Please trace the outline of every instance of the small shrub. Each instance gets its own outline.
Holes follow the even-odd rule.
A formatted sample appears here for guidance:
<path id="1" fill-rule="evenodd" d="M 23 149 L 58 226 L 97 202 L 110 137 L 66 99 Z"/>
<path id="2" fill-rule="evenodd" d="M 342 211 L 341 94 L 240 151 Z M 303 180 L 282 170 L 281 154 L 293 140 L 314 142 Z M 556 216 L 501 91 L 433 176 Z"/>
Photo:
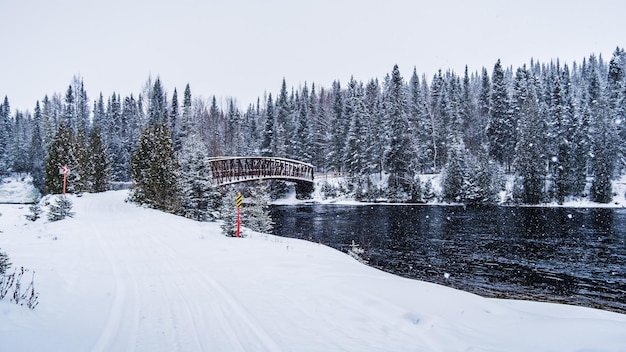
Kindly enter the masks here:
<path id="1" fill-rule="evenodd" d="M 13 293 L 11 297 L 11 301 L 22 306 L 26 306 L 30 309 L 34 309 L 38 304 L 39 293 L 34 289 L 34 271 L 33 271 L 30 284 L 22 291 L 22 281 L 23 275 L 29 270 L 21 267 L 19 271 L 15 270 L 12 274 L 6 275 L 0 275 L 0 299 L 6 297 L 12 287 Z"/>
<path id="2" fill-rule="evenodd" d="M 50 204 L 49 209 L 48 216 L 48 220 L 52 222 L 62 220 L 68 217 L 72 217 L 76 214 L 71 211 L 73 205 L 71 201 L 65 196 L 57 196 L 55 204 Z"/>
<path id="3" fill-rule="evenodd" d="M 0 252 L 0 275 L 2 275 L 10 268 L 11 264 L 9 261 L 9 258 L 7 254 L 3 252 Z"/>
<path id="4" fill-rule="evenodd" d="M 31 213 L 26 215 L 25 214 L 26 219 L 33 222 L 41 218 L 42 209 L 38 202 L 29 207 L 29 209 Z"/>

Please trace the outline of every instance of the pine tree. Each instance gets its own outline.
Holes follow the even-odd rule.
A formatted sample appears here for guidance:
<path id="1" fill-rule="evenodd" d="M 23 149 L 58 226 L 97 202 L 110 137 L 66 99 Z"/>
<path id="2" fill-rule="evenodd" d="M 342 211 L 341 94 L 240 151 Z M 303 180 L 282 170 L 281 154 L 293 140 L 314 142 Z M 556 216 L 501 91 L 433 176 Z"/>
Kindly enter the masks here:
<path id="1" fill-rule="evenodd" d="M 309 163 L 313 160 L 312 149 L 312 138 L 313 132 L 312 132 L 310 111 L 311 111 L 308 89 L 306 83 L 302 90 L 302 94 L 296 101 L 297 111 L 295 124 L 296 126 L 294 142 L 294 158 L 301 161 Z"/>
<path id="2" fill-rule="evenodd" d="M 180 135 L 181 143 L 184 143 L 185 138 L 187 138 L 195 129 L 195 124 L 193 119 L 192 110 L 192 99 L 191 90 L 189 84 L 187 84 L 184 92 L 183 101 L 182 114 L 181 118 Z"/>
<path id="3" fill-rule="evenodd" d="M 544 137 L 545 125 L 540 113 L 537 96 L 535 79 L 531 76 L 529 72 L 525 69 L 518 69 L 517 75 L 519 84 L 516 95 L 519 107 L 517 114 L 519 125 L 518 142 L 517 140 L 515 159 L 515 168 L 518 176 L 521 182 L 521 202 L 528 204 L 536 204 L 542 201 L 543 197 L 543 190 L 545 171 Z"/>
<path id="4" fill-rule="evenodd" d="M 76 161 L 71 172 L 77 176 L 73 185 L 73 190 L 76 192 L 81 192 L 90 191 L 92 187 L 89 177 L 89 170 L 90 156 L 87 143 L 88 143 L 84 128 L 83 127 L 79 127 L 72 144 L 73 154 Z"/>
<path id="5" fill-rule="evenodd" d="M 465 158 L 465 150 L 463 143 L 457 139 L 455 139 L 452 146 L 448 150 L 447 163 L 442 176 L 441 189 L 443 200 L 450 202 L 462 202 L 465 200 L 467 176 L 466 172 L 467 168 Z"/>
<path id="6" fill-rule="evenodd" d="M 76 214 L 72 210 L 73 206 L 72 202 L 67 196 L 63 195 L 57 195 L 55 202 L 56 203 L 50 204 L 47 219 L 51 222 L 62 220 L 68 217 L 72 217 Z"/>
<path id="7" fill-rule="evenodd" d="M 344 161 L 346 166 L 346 170 L 355 183 L 358 189 L 362 189 L 367 178 L 368 169 L 367 168 L 367 147 L 369 146 L 365 127 L 368 119 L 363 101 L 363 87 L 352 78 L 349 83 L 344 106 L 344 116 L 350 120 L 350 124 L 345 139 L 346 140 Z"/>
<path id="8" fill-rule="evenodd" d="M 213 220 L 213 212 L 217 210 L 219 203 L 220 196 L 212 182 L 209 162 L 208 157 L 208 150 L 197 134 L 193 133 L 184 140 L 179 159 L 180 169 L 180 178 L 182 197 L 182 216 L 199 221 L 206 221 Z"/>
<path id="9" fill-rule="evenodd" d="M 276 100 L 275 112 L 276 112 L 274 128 L 274 144 L 275 156 L 284 157 L 290 157 L 287 153 L 287 141 L 289 134 L 293 131 L 291 119 L 291 107 L 288 96 L 286 82 L 284 78 L 283 79 L 280 92 Z"/>
<path id="10" fill-rule="evenodd" d="M 231 188 L 227 192 L 222 199 L 221 205 L 219 209 L 219 216 L 222 221 L 220 226 L 224 234 L 229 237 L 235 237 L 237 232 L 237 217 L 238 219 L 237 210 L 237 205 L 236 200 L 238 192 Z"/>
<path id="11" fill-rule="evenodd" d="M 89 191 L 94 192 L 103 192 L 110 189 L 111 173 L 111 162 L 109 158 L 108 153 L 101 137 L 100 128 L 96 126 L 92 130 L 89 137 L 88 150 L 89 160 L 86 174 L 88 178 L 90 187 Z"/>
<path id="12" fill-rule="evenodd" d="M 365 105 L 365 113 L 369 118 L 367 125 L 368 143 L 370 143 L 367 154 L 369 156 L 368 163 L 368 173 L 379 173 L 381 179 L 384 166 L 385 149 L 387 144 L 387 133 L 383 121 L 384 117 L 382 111 L 381 92 L 380 86 L 378 80 L 370 80 L 366 86 L 364 99 Z"/>
<path id="13" fill-rule="evenodd" d="M 180 209 L 180 187 L 178 181 L 179 166 L 174 153 L 170 130 L 162 123 L 155 126 L 147 126 L 142 134 L 138 148 L 131 157 L 131 173 L 134 183 L 130 196 L 130 200 L 137 203 L 147 205 L 157 209 L 176 214 Z"/>
<path id="14" fill-rule="evenodd" d="M 498 193 L 501 184 L 504 184 L 499 177 L 499 173 L 494 163 L 490 162 L 488 155 L 486 151 L 479 151 L 477 157 L 470 155 L 466 156 L 467 168 L 467 178 L 465 186 L 465 201 L 469 204 L 489 204 L 497 201 Z"/>
<path id="15" fill-rule="evenodd" d="M 270 199 L 268 187 L 263 185 L 249 189 L 248 201 L 246 203 L 246 207 L 242 210 L 241 217 L 242 225 L 254 231 L 265 233 L 269 233 L 272 231 L 274 223 L 270 215 L 270 210 L 269 203 Z"/>
<path id="16" fill-rule="evenodd" d="M 10 151 L 13 138 L 13 131 L 11 119 L 10 114 L 11 114 L 9 101 L 7 96 L 5 96 L 4 101 L 0 106 L 0 174 L 5 174 L 10 170 L 11 164 Z"/>
<path id="17" fill-rule="evenodd" d="M 40 192 L 44 192 L 45 182 L 45 165 L 44 165 L 46 154 L 43 145 L 42 134 L 41 130 L 42 116 L 39 101 L 37 101 L 36 104 L 33 118 L 31 138 L 28 154 L 28 161 L 30 165 L 30 170 L 33 180 L 32 182 L 34 187 L 38 189 Z"/>
<path id="18" fill-rule="evenodd" d="M 492 83 L 487 130 L 487 137 L 489 144 L 490 155 L 497 161 L 505 166 L 509 170 L 514 156 L 515 136 L 515 129 L 516 127 L 511 115 L 510 102 L 505 79 L 505 73 L 501 65 L 500 59 L 495 64 L 492 76 Z"/>
<path id="19" fill-rule="evenodd" d="M 592 128 L 590 133 L 591 139 L 591 171 L 594 177 L 593 179 L 590 196 L 593 201 L 601 203 L 609 203 L 612 199 L 612 186 L 611 181 L 615 165 L 615 160 L 617 148 L 617 141 L 615 128 L 610 118 L 607 99 L 599 78 L 598 72 L 593 65 L 590 74 L 590 78 L 588 90 L 588 100 L 586 106 L 590 119 Z"/>
<path id="20" fill-rule="evenodd" d="M 28 155 L 30 139 L 28 132 L 28 122 L 22 112 L 17 111 L 14 118 L 13 135 L 13 142 L 11 146 L 9 159 L 12 165 L 11 170 L 18 173 L 26 173 L 31 171 Z"/>
<path id="21" fill-rule="evenodd" d="M 56 133 L 51 141 L 48 152 L 48 156 L 46 161 L 45 176 L 45 187 L 46 193 L 58 194 L 63 192 L 63 175 L 58 171 L 64 166 L 69 166 L 70 172 L 67 177 L 67 192 L 71 194 L 74 190 L 74 186 L 77 174 L 71 171 L 77 163 L 73 153 L 73 146 L 74 138 L 72 130 L 66 126 L 64 122 L 61 122 Z"/>
<path id="22" fill-rule="evenodd" d="M 575 151 L 575 134 L 578 127 L 575 123 L 571 103 L 571 99 L 567 88 L 569 85 L 569 75 L 566 67 L 564 72 L 556 72 L 556 76 L 553 82 L 549 104 L 548 114 L 554 122 L 555 137 L 556 143 L 556 154 L 553 161 L 554 166 L 553 171 L 554 175 L 555 197 L 560 204 L 564 202 L 565 198 L 576 194 L 575 186 L 576 180 Z"/>
<path id="23" fill-rule="evenodd" d="M 73 86 L 69 85 L 66 93 L 64 102 L 62 120 L 66 125 L 70 129 L 75 132 L 77 127 L 77 122 L 76 105 Z"/>
<path id="24" fill-rule="evenodd" d="M 332 107 L 330 113 L 329 125 L 333 126 L 330 138 L 330 148 L 328 149 L 329 167 L 332 170 L 336 172 L 341 172 L 343 169 L 344 159 L 343 161 L 345 142 L 345 136 L 349 122 L 344 115 L 344 99 L 343 92 L 339 81 L 334 81 L 332 87 Z"/>
<path id="25" fill-rule="evenodd" d="M 167 103 L 165 93 L 161 83 L 160 78 L 158 76 L 150 93 L 149 107 L 148 114 L 149 124 L 153 126 L 166 123 L 168 119 Z"/>
<path id="26" fill-rule="evenodd" d="M 169 128 L 171 132 L 175 151 L 179 151 L 182 148 L 180 136 L 179 115 L 179 107 L 177 90 L 174 89 L 171 106 L 169 113 Z"/>
<path id="27" fill-rule="evenodd" d="M 261 144 L 261 156 L 276 156 L 275 143 L 275 126 L 276 124 L 274 111 L 274 107 L 271 93 L 269 93 L 267 101 L 267 107 L 265 113 L 265 121 L 263 133 L 263 140 Z"/>
<path id="28" fill-rule="evenodd" d="M 410 170 L 410 166 L 414 153 L 410 142 L 408 121 L 405 109 L 407 100 L 404 84 L 397 65 L 395 65 L 393 69 L 385 107 L 387 117 L 390 128 L 390 143 L 388 151 L 386 154 L 386 169 L 390 173 L 389 182 L 389 186 L 393 193 L 409 192 L 412 186 L 414 176 Z"/>

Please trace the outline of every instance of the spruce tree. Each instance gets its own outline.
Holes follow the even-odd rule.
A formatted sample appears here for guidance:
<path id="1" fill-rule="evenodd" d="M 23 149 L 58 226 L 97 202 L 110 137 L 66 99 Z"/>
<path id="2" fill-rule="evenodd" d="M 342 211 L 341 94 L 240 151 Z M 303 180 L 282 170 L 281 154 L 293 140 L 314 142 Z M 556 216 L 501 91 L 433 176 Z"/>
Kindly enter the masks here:
<path id="1" fill-rule="evenodd" d="M 504 69 L 501 67 L 500 59 L 495 64 L 493 73 L 487 129 L 487 136 L 490 154 L 494 159 L 505 166 L 509 170 L 514 156 L 515 136 L 515 125 L 511 115 L 510 104 Z"/>
<path id="2" fill-rule="evenodd" d="M 517 69 L 518 83 L 516 96 L 519 106 L 517 113 L 517 118 L 519 122 L 519 129 L 515 157 L 515 168 L 518 176 L 521 183 L 520 187 L 521 191 L 520 197 L 522 202 L 528 204 L 536 204 L 542 201 L 543 197 L 543 190 L 545 171 L 544 137 L 545 125 L 539 110 L 535 80 L 526 69 Z"/>
<path id="3" fill-rule="evenodd" d="M 11 171 L 19 173 L 26 173 L 31 171 L 28 155 L 29 147 L 28 145 L 31 140 L 28 134 L 28 122 L 22 112 L 17 111 L 14 118 L 13 135 L 13 139 L 10 151 L 9 161 L 11 159 Z"/>
<path id="4" fill-rule="evenodd" d="M 182 197 L 182 216 L 199 221 L 204 221 L 213 220 L 213 214 L 218 208 L 220 196 L 212 182 L 211 174 L 211 170 L 208 158 L 208 150 L 197 134 L 193 133 L 185 139 L 179 156 L 180 170 L 180 178 Z"/>
<path id="5" fill-rule="evenodd" d="M 452 146 L 448 150 L 447 164 L 442 175 L 441 190 L 443 200 L 450 202 L 462 202 L 465 200 L 467 176 L 467 169 L 465 157 L 465 149 L 462 141 L 455 139 Z"/>
<path id="6" fill-rule="evenodd" d="M 96 126 L 92 130 L 89 137 L 88 149 L 89 159 L 86 173 L 88 178 L 90 187 L 89 191 L 94 192 L 103 192 L 110 189 L 111 173 L 111 164 L 106 147 L 103 142 L 100 132 L 100 128 Z"/>
<path id="7" fill-rule="evenodd" d="M 590 78 L 588 90 L 588 98 L 586 106 L 591 122 L 591 171 L 593 175 L 593 179 L 590 196 L 593 201 L 601 203 L 609 203 L 612 199 L 612 187 L 611 180 L 613 176 L 617 147 L 617 141 L 615 127 L 610 118 L 607 100 L 604 89 L 601 84 L 599 74 L 593 65 L 590 74 Z"/>
<path id="8" fill-rule="evenodd" d="M 39 190 L 39 192 L 43 192 L 45 185 L 45 161 L 46 153 L 43 146 L 42 134 L 41 130 L 42 116 L 39 101 L 37 101 L 33 118 L 31 138 L 28 154 L 28 161 L 30 165 L 30 170 L 33 180 L 33 186 Z"/>
<path id="9" fill-rule="evenodd" d="M 49 147 L 45 170 L 45 187 L 46 193 L 58 194 L 63 192 L 63 176 L 59 170 L 66 165 L 70 168 L 70 172 L 67 176 L 67 193 L 73 193 L 76 177 L 76 173 L 72 171 L 76 164 L 76 160 L 73 151 L 74 136 L 72 130 L 68 128 L 64 122 L 61 122 L 56 133 L 53 138 Z"/>
<path id="10" fill-rule="evenodd" d="M 76 214 L 72 210 L 73 204 L 67 196 L 63 195 L 57 195 L 54 203 L 50 204 L 47 217 L 50 222 L 62 220 L 68 217 L 72 217 Z"/>
<path id="11" fill-rule="evenodd" d="M 221 205 L 219 209 L 219 215 L 222 222 L 221 222 L 220 226 L 224 234 L 229 237 L 235 237 L 237 233 L 237 221 L 238 213 L 236 200 L 238 192 L 234 189 L 230 188 L 226 193 L 222 199 Z"/>
<path id="12" fill-rule="evenodd" d="M 142 134 L 138 148 L 131 157 L 131 173 L 134 183 L 129 200 L 171 213 L 178 213 L 181 205 L 180 188 L 178 180 L 179 166 L 174 151 L 170 132 L 166 125 L 162 123 L 154 126 L 147 126 Z"/>
<path id="13" fill-rule="evenodd" d="M 245 210 L 242 209 L 241 219 L 242 225 L 254 231 L 265 233 L 269 233 L 272 231 L 274 223 L 270 215 L 270 211 L 269 202 L 270 200 L 268 187 L 265 185 L 260 185 L 249 189 Z"/>
<path id="14" fill-rule="evenodd" d="M 269 93 L 267 101 L 267 107 L 265 113 L 265 121 L 263 133 L 263 139 L 261 145 L 261 156 L 276 156 L 275 143 L 275 136 L 276 122 L 275 118 L 274 107 L 271 93 Z"/>
<path id="15" fill-rule="evenodd" d="M 74 158 L 76 162 L 73 166 L 72 171 L 73 174 L 77 175 L 73 187 L 74 191 L 79 192 L 87 192 L 91 190 L 92 186 L 89 177 L 89 165 L 91 156 L 88 150 L 87 139 L 84 128 L 81 125 L 78 129 L 72 144 Z"/>
<path id="16" fill-rule="evenodd" d="M 392 189 L 392 193 L 400 193 L 410 191 L 413 181 L 413 174 L 410 169 L 411 161 L 414 155 L 410 141 L 409 130 L 407 115 L 405 110 L 407 99 L 404 83 L 396 64 L 393 69 L 390 84 L 388 88 L 385 110 L 387 119 L 390 127 L 390 143 L 386 157 L 386 168 L 390 175 L 389 180 L 389 187 Z"/>
<path id="17" fill-rule="evenodd" d="M 367 168 L 367 150 L 368 144 L 365 126 L 368 122 L 365 107 L 363 101 L 363 87 L 352 78 L 349 83 L 344 106 L 344 115 L 351 121 L 345 139 L 346 140 L 344 161 L 346 166 L 346 170 L 355 183 L 356 187 L 361 189 L 365 186 L 364 182 L 366 181 L 368 169 Z"/>

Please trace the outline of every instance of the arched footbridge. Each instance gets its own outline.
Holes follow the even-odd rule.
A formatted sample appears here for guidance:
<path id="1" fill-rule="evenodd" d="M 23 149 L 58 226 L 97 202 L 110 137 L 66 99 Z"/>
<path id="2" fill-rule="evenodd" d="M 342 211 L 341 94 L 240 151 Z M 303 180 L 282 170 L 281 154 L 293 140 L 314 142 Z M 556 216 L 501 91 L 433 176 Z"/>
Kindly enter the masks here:
<path id="1" fill-rule="evenodd" d="M 269 157 L 219 157 L 209 159 L 213 182 L 216 186 L 221 186 L 243 182 L 270 179 L 277 179 L 297 181 L 313 182 L 314 178 L 314 166 L 310 164 L 295 160 L 283 158 Z"/>

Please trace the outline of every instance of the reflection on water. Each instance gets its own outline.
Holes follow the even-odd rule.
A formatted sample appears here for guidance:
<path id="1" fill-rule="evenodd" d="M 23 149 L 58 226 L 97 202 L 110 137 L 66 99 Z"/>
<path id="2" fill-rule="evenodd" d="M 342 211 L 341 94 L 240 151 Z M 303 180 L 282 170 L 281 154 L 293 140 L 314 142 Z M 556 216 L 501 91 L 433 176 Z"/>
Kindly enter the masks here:
<path id="1" fill-rule="evenodd" d="M 276 224 L 274 233 L 281 236 L 300 238 L 322 243 L 347 252 L 352 239 L 367 251 L 363 254 L 372 266 L 403 276 L 442 284 L 490 297 L 524 298 L 560 302 L 600 308 L 626 313 L 626 209 L 582 209 L 523 207 L 479 207 L 386 205 L 360 206 L 330 205 L 273 206 L 272 216 Z"/>

